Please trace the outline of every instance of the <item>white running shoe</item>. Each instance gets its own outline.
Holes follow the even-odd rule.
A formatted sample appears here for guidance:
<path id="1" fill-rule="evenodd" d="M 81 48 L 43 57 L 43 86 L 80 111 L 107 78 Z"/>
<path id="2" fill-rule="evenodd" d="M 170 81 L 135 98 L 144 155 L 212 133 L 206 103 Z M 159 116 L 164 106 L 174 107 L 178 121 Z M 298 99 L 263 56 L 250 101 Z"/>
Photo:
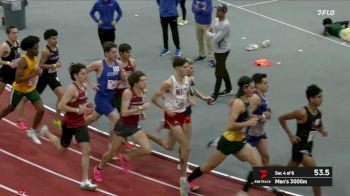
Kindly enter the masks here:
<path id="1" fill-rule="evenodd" d="M 92 183 L 91 182 L 90 178 L 89 180 L 82 181 L 80 185 L 80 188 L 86 190 L 93 191 L 97 189 L 97 185 Z"/>
<path id="2" fill-rule="evenodd" d="M 48 130 L 48 126 L 46 125 L 42 125 L 42 126 L 37 136 L 38 137 L 44 136 L 45 132 L 49 131 Z"/>
<path id="3" fill-rule="evenodd" d="M 190 174 L 191 172 L 192 174 L 192 171 L 188 166 L 187 164 L 186 173 Z M 181 171 L 181 168 L 179 163 L 177 166 L 177 169 Z"/>
<path id="4" fill-rule="evenodd" d="M 35 144 L 41 144 L 41 142 L 38 138 L 35 130 L 34 129 L 31 129 L 27 130 L 27 136 L 31 138 Z"/>

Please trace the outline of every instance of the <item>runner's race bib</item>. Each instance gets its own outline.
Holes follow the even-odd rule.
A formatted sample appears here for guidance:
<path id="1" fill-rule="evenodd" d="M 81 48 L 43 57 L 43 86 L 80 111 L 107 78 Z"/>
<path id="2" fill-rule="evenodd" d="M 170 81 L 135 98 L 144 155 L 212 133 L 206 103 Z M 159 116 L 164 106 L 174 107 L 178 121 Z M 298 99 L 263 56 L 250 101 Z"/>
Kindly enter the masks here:
<path id="1" fill-rule="evenodd" d="M 108 80 L 107 83 L 107 88 L 108 90 L 112 90 L 116 89 L 118 82 L 118 80 Z"/>

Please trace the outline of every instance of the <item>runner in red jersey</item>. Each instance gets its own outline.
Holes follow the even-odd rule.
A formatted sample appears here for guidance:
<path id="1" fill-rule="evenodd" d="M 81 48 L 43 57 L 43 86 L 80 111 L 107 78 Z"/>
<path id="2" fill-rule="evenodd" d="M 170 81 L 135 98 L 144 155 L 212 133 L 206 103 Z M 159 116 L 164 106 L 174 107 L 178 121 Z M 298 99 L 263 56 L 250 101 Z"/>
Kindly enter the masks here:
<path id="1" fill-rule="evenodd" d="M 144 73 L 140 71 L 135 71 L 128 77 L 128 81 L 131 87 L 127 89 L 123 92 L 122 98 L 121 117 L 115 126 L 114 130 L 111 134 L 111 139 L 112 147 L 106 152 L 105 152 L 98 165 L 94 169 L 94 177 L 95 181 L 100 182 L 102 181 L 102 173 L 101 171 L 106 163 L 115 155 L 121 151 L 123 142 L 127 137 L 131 137 L 140 147 L 134 149 L 125 153 L 126 154 L 120 153 L 119 158 L 120 163 L 123 168 L 124 172 L 128 172 L 128 162 L 133 159 L 141 157 L 147 155 L 151 153 L 151 148 L 147 137 L 143 129 L 138 123 L 141 120 L 142 112 L 146 110 L 150 109 L 150 104 L 145 101 L 145 95 L 144 90 L 146 89 L 147 83 L 146 77 Z"/>
<path id="2" fill-rule="evenodd" d="M 86 89 L 87 73 L 86 66 L 79 63 L 75 64 L 72 64 L 69 69 L 70 75 L 74 82 L 68 86 L 68 88 L 66 92 L 63 96 L 58 105 L 58 109 L 65 112 L 64 117 L 62 121 L 62 134 L 60 139 L 48 130 L 47 126 L 41 129 L 40 135 L 47 137 L 54 146 L 59 150 L 64 150 L 70 145 L 73 135 L 75 137 L 80 146 L 82 153 L 81 165 L 82 167 L 82 181 L 80 185 L 81 189 L 90 190 L 96 190 L 97 186 L 96 184 L 92 184 L 89 178 L 89 157 L 91 149 L 89 136 L 84 116 L 87 108 L 87 94 Z"/>

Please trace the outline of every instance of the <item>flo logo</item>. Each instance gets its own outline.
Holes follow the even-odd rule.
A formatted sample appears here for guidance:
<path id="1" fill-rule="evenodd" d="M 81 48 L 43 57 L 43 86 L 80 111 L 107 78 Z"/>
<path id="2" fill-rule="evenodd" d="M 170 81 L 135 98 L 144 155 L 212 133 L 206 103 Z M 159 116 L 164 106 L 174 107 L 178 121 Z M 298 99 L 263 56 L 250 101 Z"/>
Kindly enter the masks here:
<path id="1" fill-rule="evenodd" d="M 259 179 L 262 180 L 266 179 L 267 175 L 267 171 L 269 170 L 259 170 L 260 174 L 260 175 Z"/>

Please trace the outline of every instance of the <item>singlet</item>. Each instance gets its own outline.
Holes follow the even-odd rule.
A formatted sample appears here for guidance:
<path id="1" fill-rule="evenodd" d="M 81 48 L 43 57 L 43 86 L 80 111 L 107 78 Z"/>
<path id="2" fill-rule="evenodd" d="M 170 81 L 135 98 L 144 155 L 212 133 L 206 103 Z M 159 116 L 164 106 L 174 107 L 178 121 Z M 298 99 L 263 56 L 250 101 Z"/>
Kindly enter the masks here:
<path id="1" fill-rule="evenodd" d="M 35 76 L 29 80 L 19 83 L 18 84 L 15 80 L 12 85 L 13 89 L 21 92 L 26 93 L 33 91 L 36 87 L 38 76 Z M 24 70 L 22 75 L 27 76 L 31 74 L 36 68 L 38 64 L 38 60 L 36 56 L 35 55 L 34 60 L 30 59 L 27 55 L 28 54 L 24 54 L 23 57 L 27 64 L 27 66 Z"/>
<path id="2" fill-rule="evenodd" d="M 252 127 L 250 127 L 247 129 L 247 133 L 248 135 L 257 137 L 263 135 L 264 133 L 264 126 L 266 122 L 267 121 L 261 120 L 259 120 L 256 126 Z M 266 98 L 262 96 L 257 92 L 254 93 L 258 96 L 259 96 L 261 103 L 261 104 L 253 114 L 260 116 L 265 112 L 268 111 L 267 100 Z"/>
<path id="3" fill-rule="evenodd" d="M 66 112 L 63 119 L 63 124 L 64 124 L 69 128 L 77 128 L 82 126 L 85 125 L 85 119 L 84 114 L 78 114 L 75 112 Z M 88 98 L 87 97 L 87 93 L 85 83 L 83 88 L 81 88 L 75 83 L 73 83 L 75 86 L 78 92 L 78 97 L 73 102 L 69 102 L 67 105 L 71 107 L 77 108 L 80 106 L 78 105 L 82 105 L 86 104 Z"/>
<path id="4" fill-rule="evenodd" d="M 123 91 L 131 86 L 129 85 L 128 81 L 120 81 L 116 89 L 116 95 L 121 96 L 122 96 Z M 130 59 L 128 59 L 128 64 L 124 69 L 126 74 L 126 78 L 130 77 L 129 76 L 134 70 L 132 63 Z"/>
<path id="5" fill-rule="evenodd" d="M 57 47 L 56 50 L 53 50 L 48 46 L 45 47 L 49 50 L 50 54 L 50 58 L 44 63 L 50 65 L 57 63 L 59 59 L 59 51 Z M 51 74 L 55 74 L 57 73 L 57 69 L 55 68 L 50 68 L 48 69 L 44 69 L 43 72 L 44 75 Z"/>
<path id="6" fill-rule="evenodd" d="M 244 133 L 246 131 L 235 131 L 227 130 L 223 133 L 223 137 L 229 141 L 233 142 L 234 141 L 241 141 L 245 138 Z M 237 122 L 243 122 L 247 121 L 250 115 L 250 107 L 249 102 L 244 102 L 245 106 L 245 112 L 239 115 L 236 121 Z"/>
<path id="7" fill-rule="evenodd" d="M 118 82 L 120 79 L 120 68 L 116 60 L 111 68 L 106 62 L 105 59 L 102 60 L 103 66 L 103 71 L 100 77 L 97 78 L 97 81 L 99 85 L 99 89 L 96 94 L 108 96 L 112 96 L 115 94 L 115 90 L 118 84 Z"/>
<path id="8" fill-rule="evenodd" d="M 12 45 L 9 41 L 6 41 L 10 48 L 10 52 L 8 56 L 6 57 L 2 57 L 3 62 L 4 61 L 8 61 L 12 62 L 13 61 L 17 61 L 20 57 L 19 48 L 19 44 L 16 40 L 16 46 Z M 15 78 L 16 70 L 9 66 L 9 65 L 6 64 L 2 66 L 3 73 L 4 73 L 10 78 Z"/>
<path id="9" fill-rule="evenodd" d="M 166 107 L 177 113 L 181 113 L 185 111 L 186 110 L 187 102 L 187 94 L 190 88 L 189 81 L 188 77 L 186 75 L 183 80 L 183 85 L 176 81 L 174 74 L 169 78 L 172 80 L 173 86 L 170 92 L 166 93 L 164 97 L 165 102 L 164 102 Z"/>
<path id="10" fill-rule="evenodd" d="M 322 127 L 322 123 L 321 119 L 322 115 L 320 111 L 317 108 L 317 114 L 315 115 L 311 114 L 311 113 L 307 107 L 308 106 L 304 106 L 305 111 L 306 109 L 307 115 L 307 119 L 305 123 L 297 123 L 297 133 L 296 135 L 301 138 L 301 143 L 311 143 L 313 140 L 317 132 Z"/>
<path id="11" fill-rule="evenodd" d="M 137 125 L 140 120 L 142 116 L 142 111 L 135 113 L 129 116 L 124 116 L 126 117 L 121 116 L 120 119 L 124 124 L 133 125 Z M 142 105 L 145 103 L 144 92 L 141 96 L 137 96 L 135 92 L 131 89 L 132 93 L 132 97 L 128 109 L 132 109 Z"/>

